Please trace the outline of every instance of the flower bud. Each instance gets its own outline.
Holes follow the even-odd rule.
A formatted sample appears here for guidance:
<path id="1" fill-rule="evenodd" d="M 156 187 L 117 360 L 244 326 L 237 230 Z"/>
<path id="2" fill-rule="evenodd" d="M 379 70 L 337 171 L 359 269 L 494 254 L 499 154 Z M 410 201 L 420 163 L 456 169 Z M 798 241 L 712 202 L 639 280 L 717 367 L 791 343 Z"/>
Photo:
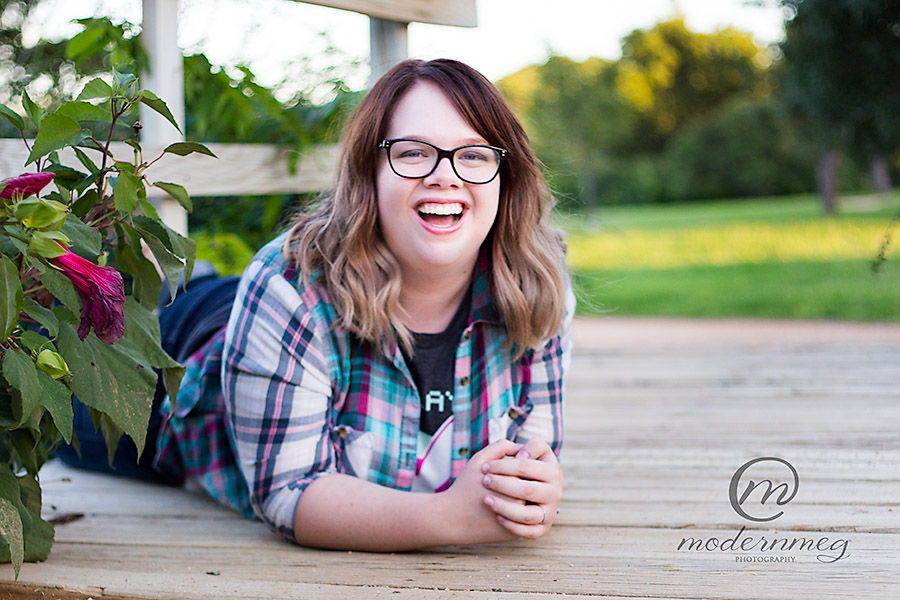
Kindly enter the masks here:
<path id="1" fill-rule="evenodd" d="M 43 349 L 39 354 L 36 360 L 36 366 L 54 379 L 59 379 L 72 375 L 63 357 L 53 350 Z"/>
<path id="2" fill-rule="evenodd" d="M 51 172 L 40 172 L 36 173 L 25 173 L 16 177 L 1 181 L 4 186 L 0 192 L 0 199 L 12 199 L 14 198 L 23 199 L 40 192 L 56 175 Z"/>

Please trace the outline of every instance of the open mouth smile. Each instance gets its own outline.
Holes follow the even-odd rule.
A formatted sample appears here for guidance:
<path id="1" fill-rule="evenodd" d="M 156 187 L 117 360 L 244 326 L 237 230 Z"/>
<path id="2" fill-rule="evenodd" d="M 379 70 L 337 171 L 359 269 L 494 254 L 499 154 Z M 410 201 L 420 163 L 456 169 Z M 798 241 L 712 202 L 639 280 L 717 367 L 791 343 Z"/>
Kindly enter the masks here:
<path id="1" fill-rule="evenodd" d="M 425 224 L 427 229 L 432 230 L 449 232 L 458 224 L 467 208 L 463 203 L 457 202 L 428 202 L 427 201 L 419 204 L 415 207 L 420 220 Z"/>

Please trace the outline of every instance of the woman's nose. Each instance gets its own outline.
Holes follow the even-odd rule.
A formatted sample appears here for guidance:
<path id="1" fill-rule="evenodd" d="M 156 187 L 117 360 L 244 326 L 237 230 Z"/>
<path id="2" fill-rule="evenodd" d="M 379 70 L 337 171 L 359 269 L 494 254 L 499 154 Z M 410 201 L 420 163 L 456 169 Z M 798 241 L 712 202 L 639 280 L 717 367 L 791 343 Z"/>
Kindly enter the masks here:
<path id="1" fill-rule="evenodd" d="M 424 181 L 425 185 L 432 186 L 447 186 L 456 187 L 461 186 L 463 182 L 456 173 L 449 157 L 442 157 L 431 174 L 426 177 Z"/>

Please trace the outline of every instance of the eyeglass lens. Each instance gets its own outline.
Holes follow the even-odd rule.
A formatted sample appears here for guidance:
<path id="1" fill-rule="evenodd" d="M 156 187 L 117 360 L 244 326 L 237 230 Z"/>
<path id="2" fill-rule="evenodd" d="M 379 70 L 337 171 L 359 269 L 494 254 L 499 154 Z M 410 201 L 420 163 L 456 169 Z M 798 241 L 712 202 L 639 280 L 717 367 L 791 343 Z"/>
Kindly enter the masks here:
<path id="1" fill-rule="evenodd" d="M 435 168 L 439 157 L 437 149 L 423 142 L 407 140 L 399 140 L 392 143 L 389 149 L 389 154 L 391 165 L 398 175 L 411 178 L 425 177 Z M 490 148 L 476 145 L 458 148 L 453 153 L 452 164 L 455 171 L 460 178 L 471 183 L 483 183 L 492 180 L 499 169 L 500 158 L 498 153 Z"/>

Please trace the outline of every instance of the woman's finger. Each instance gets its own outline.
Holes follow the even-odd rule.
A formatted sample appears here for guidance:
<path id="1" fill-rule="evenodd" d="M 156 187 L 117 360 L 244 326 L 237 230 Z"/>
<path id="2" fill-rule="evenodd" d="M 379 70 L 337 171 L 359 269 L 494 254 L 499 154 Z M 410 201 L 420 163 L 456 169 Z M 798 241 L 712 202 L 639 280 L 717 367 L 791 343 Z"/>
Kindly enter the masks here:
<path id="1" fill-rule="evenodd" d="M 538 480 L 524 479 L 517 477 L 490 473 L 483 476 L 482 485 L 488 490 L 528 502 L 544 504 L 560 502 L 560 486 L 553 483 Z"/>
<path id="2" fill-rule="evenodd" d="M 483 474 L 495 474 L 539 481 L 552 481 L 561 476 L 561 472 L 558 463 L 544 462 L 527 459 L 505 459 L 488 461 L 483 464 L 481 468 Z"/>
<path id="3" fill-rule="evenodd" d="M 534 504 L 527 504 L 496 494 L 487 494 L 484 498 L 484 504 L 498 515 L 504 517 L 506 520 L 525 525 L 546 525 L 549 517 L 546 513 L 546 508 L 540 505 Z"/>
<path id="4" fill-rule="evenodd" d="M 496 519 L 499 524 L 512 533 L 520 538 L 533 539 L 539 538 L 547 534 L 550 529 L 550 524 L 544 524 L 530 525 L 521 523 L 507 519 L 501 515 L 497 515 Z"/>
<path id="5" fill-rule="evenodd" d="M 555 456 L 552 451 L 551 447 L 545 442 L 539 439 L 534 438 L 527 441 L 524 446 L 520 449 L 516 455 L 516 458 L 529 458 L 537 460 L 543 460 L 547 459 L 549 454 L 555 461 Z"/>

